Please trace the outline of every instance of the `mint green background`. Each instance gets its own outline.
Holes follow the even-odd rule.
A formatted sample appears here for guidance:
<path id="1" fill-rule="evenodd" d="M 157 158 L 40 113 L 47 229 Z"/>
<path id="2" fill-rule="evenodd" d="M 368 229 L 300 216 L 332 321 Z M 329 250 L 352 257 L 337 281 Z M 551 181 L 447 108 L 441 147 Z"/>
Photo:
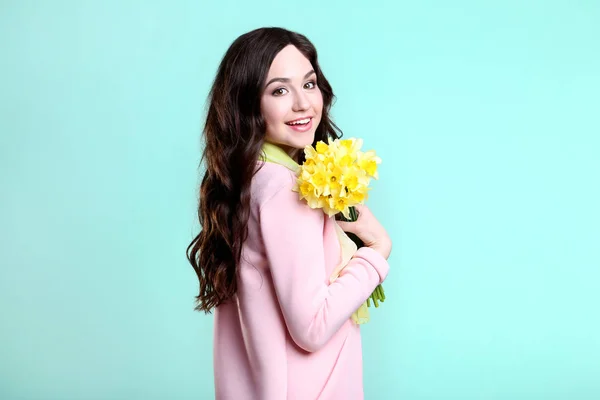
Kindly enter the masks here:
<path id="1" fill-rule="evenodd" d="M 372 312 L 372 322 L 363 327 L 365 399 L 528 399 L 598 399 L 600 367 L 600 205 L 600 6 L 598 1 L 396 2 L 325 2 L 143 1 L 80 2 L 0 1 L 0 236 L 0 399 L 208 399 L 214 396 L 212 369 L 212 318 L 192 311 L 198 281 L 183 254 L 197 227 L 195 216 L 200 134 L 206 96 L 221 56 L 236 36 L 260 26 L 281 26 L 304 33 L 317 45 L 324 70 L 339 98 L 332 113 L 347 137 L 363 137 L 366 149 L 375 149 L 384 162 L 368 204 L 388 229 L 394 244 L 384 306 Z"/>

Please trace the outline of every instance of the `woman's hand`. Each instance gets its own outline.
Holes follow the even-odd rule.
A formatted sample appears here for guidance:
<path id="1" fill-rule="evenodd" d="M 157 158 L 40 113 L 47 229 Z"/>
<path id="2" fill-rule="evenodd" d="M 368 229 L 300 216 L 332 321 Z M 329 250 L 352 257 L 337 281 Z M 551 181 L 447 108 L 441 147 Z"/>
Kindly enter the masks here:
<path id="1" fill-rule="evenodd" d="M 363 241 L 365 246 L 377 251 L 386 259 L 389 257 L 392 247 L 392 243 L 390 238 L 386 231 L 381 224 L 371 212 L 366 205 L 357 205 L 355 207 L 358 213 L 358 217 L 355 222 L 336 221 L 341 228 L 346 232 L 350 232 L 355 234 Z"/>

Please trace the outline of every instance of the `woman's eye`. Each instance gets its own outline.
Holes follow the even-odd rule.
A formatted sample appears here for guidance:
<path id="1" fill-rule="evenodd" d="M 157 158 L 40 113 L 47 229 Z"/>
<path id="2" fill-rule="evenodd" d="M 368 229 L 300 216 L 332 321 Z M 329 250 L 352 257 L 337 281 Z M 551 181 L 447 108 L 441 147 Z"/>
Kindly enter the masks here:
<path id="1" fill-rule="evenodd" d="M 271 93 L 275 96 L 280 96 L 285 94 L 286 92 L 287 94 L 287 89 L 283 88 L 279 88 L 275 90 Z M 305 83 L 304 88 L 307 89 L 314 89 L 316 86 L 316 82 L 312 81 Z"/>

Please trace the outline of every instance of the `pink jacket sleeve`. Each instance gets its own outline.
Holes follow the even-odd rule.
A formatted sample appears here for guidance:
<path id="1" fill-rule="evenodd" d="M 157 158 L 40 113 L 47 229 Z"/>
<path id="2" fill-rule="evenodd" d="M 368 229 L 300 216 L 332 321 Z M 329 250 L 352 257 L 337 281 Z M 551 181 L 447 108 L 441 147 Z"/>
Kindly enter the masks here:
<path id="1" fill-rule="evenodd" d="M 374 250 L 366 247 L 359 249 L 338 278 L 331 285 L 326 274 L 323 231 L 324 218 L 329 218 L 319 209 L 312 209 L 298 198 L 298 194 L 285 186 L 260 206 L 260 225 L 275 290 L 289 333 L 297 345 L 309 352 L 316 351 L 326 344 L 329 340 L 371 294 L 375 287 L 385 279 L 389 270 L 389 266 L 386 259 Z"/>

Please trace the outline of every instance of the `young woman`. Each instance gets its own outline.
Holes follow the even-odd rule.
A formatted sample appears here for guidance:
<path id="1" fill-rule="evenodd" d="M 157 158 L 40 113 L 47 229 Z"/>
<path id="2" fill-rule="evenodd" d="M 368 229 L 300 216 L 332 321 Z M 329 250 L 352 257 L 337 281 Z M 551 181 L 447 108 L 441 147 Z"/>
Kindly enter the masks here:
<path id="1" fill-rule="evenodd" d="M 387 276 L 391 239 L 366 206 L 358 206 L 359 220 L 351 223 L 338 222 L 319 209 L 312 209 L 292 190 L 298 165 L 304 161 L 303 147 L 340 136 L 329 115 L 334 94 L 319 65 L 315 48 L 305 36 L 279 28 L 262 28 L 244 34 L 233 42 L 221 62 L 209 96 L 209 107 L 204 132 L 205 147 L 202 159 L 207 168 L 201 184 L 198 215 L 202 230 L 187 248 L 187 255 L 201 283 L 196 310 L 208 312 L 215 308 L 214 351 L 215 390 L 217 399 L 243 400 L 322 399 L 363 399 L 360 327 L 349 318 Z M 336 224 L 345 231 L 357 234 L 366 244 L 344 260 Z M 347 265 L 332 283 L 329 276 L 342 261 Z"/>

